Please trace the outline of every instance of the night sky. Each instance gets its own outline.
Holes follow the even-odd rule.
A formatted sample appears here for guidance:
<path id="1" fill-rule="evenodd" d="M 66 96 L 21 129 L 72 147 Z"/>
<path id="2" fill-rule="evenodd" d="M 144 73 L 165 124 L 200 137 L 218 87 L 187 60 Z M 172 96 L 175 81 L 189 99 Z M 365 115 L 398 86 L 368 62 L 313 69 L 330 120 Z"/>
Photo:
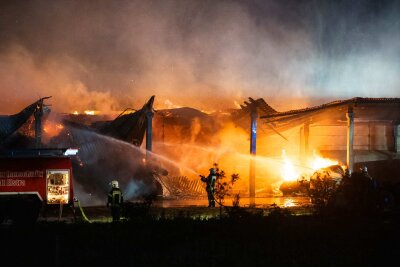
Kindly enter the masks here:
<path id="1" fill-rule="evenodd" d="M 400 97 L 400 1 L 305 1 L 295 0 L 257 1 L 196 1 L 71 1 L 36 0 L 32 1 L 1 1 L 0 8 L 0 112 L 13 112 L 43 96 L 52 95 L 53 108 L 64 113 L 78 110 L 95 109 L 107 112 L 122 110 L 126 107 L 140 107 L 151 95 L 156 94 L 156 107 L 192 106 L 200 109 L 215 110 L 234 107 L 248 97 L 263 97 L 275 107 L 301 106 L 315 99 L 331 100 L 355 97 Z"/>

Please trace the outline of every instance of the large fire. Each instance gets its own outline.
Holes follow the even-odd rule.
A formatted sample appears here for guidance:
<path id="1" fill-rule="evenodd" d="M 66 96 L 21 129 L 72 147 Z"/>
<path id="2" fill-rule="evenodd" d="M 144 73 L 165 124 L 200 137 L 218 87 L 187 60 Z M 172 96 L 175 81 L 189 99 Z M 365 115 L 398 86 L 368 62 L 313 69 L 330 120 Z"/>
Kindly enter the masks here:
<path id="1" fill-rule="evenodd" d="M 281 175 L 284 181 L 294 181 L 299 177 L 299 173 L 296 172 L 294 166 L 289 158 L 287 157 L 286 152 L 285 150 L 282 150 L 282 159 L 284 163 L 283 166 Z"/>
<path id="2" fill-rule="evenodd" d="M 326 158 L 321 157 L 321 156 L 314 152 L 312 157 L 308 160 L 308 166 L 300 166 L 296 167 L 286 154 L 285 150 L 282 150 L 282 159 L 284 164 L 281 173 L 282 180 L 287 182 L 294 181 L 295 181 L 305 172 L 301 170 L 305 168 L 309 170 L 308 172 L 313 172 L 319 169 L 334 165 L 338 165 L 339 163 L 338 161 Z"/>

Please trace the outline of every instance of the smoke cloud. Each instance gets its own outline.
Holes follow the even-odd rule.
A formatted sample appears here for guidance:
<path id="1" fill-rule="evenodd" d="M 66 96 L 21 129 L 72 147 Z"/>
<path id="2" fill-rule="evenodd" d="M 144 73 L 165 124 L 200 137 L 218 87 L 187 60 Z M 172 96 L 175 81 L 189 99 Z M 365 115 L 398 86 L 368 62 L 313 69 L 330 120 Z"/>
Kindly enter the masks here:
<path id="1" fill-rule="evenodd" d="M 141 106 L 150 95 L 157 95 L 159 109 L 166 103 L 182 106 L 188 105 L 205 110 L 215 110 L 234 107 L 234 101 L 240 102 L 248 96 L 266 98 L 273 106 L 285 108 L 305 104 L 297 99 L 334 99 L 358 96 L 367 97 L 399 97 L 400 74 L 400 5 L 398 1 L 299 1 L 295 0 L 275 1 L 254 0 L 250 1 L 194 1 L 169 0 L 165 1 L 67 1 L 34 0 L 30 1 L 3 1 L 0 5 L 0 88 L 2 95 L 0 102 L 2 112 L 14 112 L 41 96 L 51 95 L 54 108 L 61 112 L 94 109 L 104 112 L 115 112 L 124 108 Z"/>

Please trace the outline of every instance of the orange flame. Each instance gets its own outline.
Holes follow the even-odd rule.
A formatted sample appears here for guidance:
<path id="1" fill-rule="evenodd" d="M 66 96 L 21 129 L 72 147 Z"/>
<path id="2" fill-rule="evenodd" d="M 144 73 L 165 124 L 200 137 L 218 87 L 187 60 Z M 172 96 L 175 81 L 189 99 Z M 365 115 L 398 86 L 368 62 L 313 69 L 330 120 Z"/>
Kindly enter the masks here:
<path id="1" fill-rule="evenodd" d="M 311 168 L 315 171 L 316 170 L 330 166 L 334 165 L 338 165 L 339 162 L 338 161 L 326 158 L 324 158 L 320 156 L 314 154 L 314 157 L 310 163 Z"/>
<path id="2" fill-rule="evenodd" d="M 299 175 L 295 170 L 294 166 L 288 157 L 287 158 L 286 151 L 284 150 L 282 150 L 282 157 L 284 164 L 283 169 L 282 167 L 282 172 L 281 174 L 284 181 L 295 181 L 299 176 Z"/>
<path id="3" fill-rule="evenodd" d="M 84 110 L 82 114 L 89 115 L 98 115 L 100 112 L 97 110 Z M 81 113 L 78 111 L 76 110 L 71 113 L 74 115 L 80 115 Z"/>
<path id="4" fill-rule="evenodd" d="M 296 181 L 303 173 L 296 169 L 294 164 L 292 162 L 287 156 L 285 150 L 282 150 L 282 157 L 284 165 L 281 172 L 281 176 L 284 182 L 285 181 Z M 314 151 L 312 158 L 308 160 L 308 164 L 307 168 L 308 168 L 313 172 L 319 169 L 334 165 L 338 165 L 340 163 L 336 160 L 334 160 L 327 158 L 323 158 L 323 157 L 319 155 Z"/>
<path id="5" fill-rule="evenodd" d="M 95 115 L 99 113 L 98 111 L 92 110 L 86 110 L 83 112 L 87 115 Z"/>

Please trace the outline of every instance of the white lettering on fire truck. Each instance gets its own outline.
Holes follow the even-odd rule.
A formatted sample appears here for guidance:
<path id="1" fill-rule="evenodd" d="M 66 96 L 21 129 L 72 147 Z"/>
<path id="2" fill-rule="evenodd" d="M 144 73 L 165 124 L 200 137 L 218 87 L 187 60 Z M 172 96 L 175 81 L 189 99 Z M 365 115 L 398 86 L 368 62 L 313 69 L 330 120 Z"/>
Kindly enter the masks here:
<path id="1" fill-rule="evenodd" d="M 21 187 L 26 186 L 26 182 L 25 180 L 13 179 L 0 179 L 0 187 L 3 186 L 16 186 Z"/>
<path id="2" fill-rule="evenodd" d="M 44 177 L 44 171 L 38 170 L 33 170 L 31 171 L 0 171 L 0 178 L 29 178 Z"/>

